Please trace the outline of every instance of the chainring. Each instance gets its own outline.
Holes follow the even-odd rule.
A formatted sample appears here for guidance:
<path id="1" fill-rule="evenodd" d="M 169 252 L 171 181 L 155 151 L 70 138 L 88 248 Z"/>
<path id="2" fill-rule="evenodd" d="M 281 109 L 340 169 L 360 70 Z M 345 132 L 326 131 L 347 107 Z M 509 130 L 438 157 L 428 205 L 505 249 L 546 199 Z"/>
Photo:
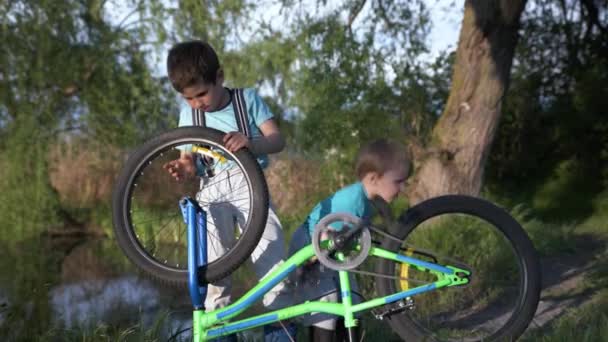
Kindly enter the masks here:
<path id="1" fill-rule="evenodd" d="M 364 227 L 341 248 L 334 249 L 334 239 L 344 234 L 348 231 L 362 224 L 362 220 L 354 215 L 346 213 L 333 213 L 326 216 L 318 222 L 314 229 L 312 239 L 312 244 L 316 255 L 320 263 L 329 268 L 335 270 L 350 270 L 360 265 L 368 256 L 371 246 L 371 235 L 368 228 Z M 338 230 L 333 227 L 342 227 Z M 324 240 L 328 242 L 321 242 Z"/>

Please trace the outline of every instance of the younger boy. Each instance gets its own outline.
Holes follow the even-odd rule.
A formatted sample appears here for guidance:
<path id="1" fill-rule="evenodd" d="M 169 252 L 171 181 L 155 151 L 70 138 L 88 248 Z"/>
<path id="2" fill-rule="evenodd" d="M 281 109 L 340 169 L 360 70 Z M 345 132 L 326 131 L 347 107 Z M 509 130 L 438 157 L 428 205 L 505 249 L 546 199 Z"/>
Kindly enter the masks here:
<path id="1" fill-rule="evenodd" d="M 224 74 L 215 51 L 208 43 L 200 41 L 190 41 L 177 44 L 170 49 L 167 60 L 168 75 L 172 85 L 183 97 L 189 106 L 180 112 L 179 126 L 189 126 L 200 120 L 205 122 L 205 126 L 227 132 L 222 141 L 227 149 L 234 152 L 242 148 L 248 148 L 255 156 L 263 169 L 269 164 L 267 154 L 280 152 L 286 144 L 274 120 L 271 111 L 254 89 L 243 89 L 243 96 L 245 100 L 248 121 L 245 128 L 249 130 L 251 139 L 239 131 L 239 124 L 242 131 L 244 118 L 240 115 L 238 124 L 232 104 L 234 91 L 223 86 Z M 244 181 L 242 173 L 235 173 L 214 182 L 197 194 L 197 200 L 208 213 L 208 260 L 211 262 L 227 252 L 234 237 L 233 227 L 235 222 L 242 224 L 242 218 L 247 217 L 247 213 L 239 212 L 246 209 L 230 206 L 217 206 L 210 208 L 204 205 L 217 199 L 213 197 L 227 189 L 247 189 L 239 184 Z M 272 207 L 269 210 L 267 223 L 263 234 L 251 257 L 256 275 L 260 279 L 282 263 L 285 255 L 283 232 L 277 216 Z M 212 310 L 226 306 L 230 303 L 231 282 L 229 277 L 208 285 L 205 309 Z M 178 181 L 192 177 L 197 173 L 192 153 L 183 151 L 179 159 L 167 163 L 164 167 Z M 284 283 L 280 283 L 264 296 L 263 303 L 268 309 L 275 310 L 291 304 L 291 299 Z M 233 196 L 238 200 L 239 194 L 232 191 Z M 213 240 L 213 236 L 221 238 Z"/>
<path id="2" fill-rule="evenodd" d="M 378 197 L 388 203 L 392 202 L 403 189 L 409 170 L 409 157 L 405 148 L 397 143 L 381 139 L 372 142 L 362 148 L 359 152 L 356 164 L 356 174 L 359 181 L 341 189 L 316 205 L 303 224 L 294 232 L 290 245 L 290 254 L 311 243 L 311 238 L 315 225 L 325 216 L 332 213 L 348 213 L 363 219 L 369 219 L 372 214 L 372 199 Z M 338 273 L 319 264 L 307 268 L 301 276 L 304 280 L 298 284 L 295 293 L 298 297 L 297 302 L 308 300 L 333 301 L 338 301 Z M 316 313 L 303 318 L 303 324 L 312 326 L 310 333 L 311 340 L 318 342 L 332 341 L 336 338 L 335 334 L 337 319 L 332 315 Z"/>

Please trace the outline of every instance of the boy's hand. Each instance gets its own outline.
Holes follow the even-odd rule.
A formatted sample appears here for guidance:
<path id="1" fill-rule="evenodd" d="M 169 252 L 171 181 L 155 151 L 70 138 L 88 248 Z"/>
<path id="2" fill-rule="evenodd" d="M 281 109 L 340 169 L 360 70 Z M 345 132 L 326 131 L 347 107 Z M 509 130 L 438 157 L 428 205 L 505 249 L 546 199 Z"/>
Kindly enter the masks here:
<path id="1" fill-rule="evenodd" d="M 178 159 L 169 162 L 163 165 L 163 168 L 167 170 L 173 178 L 174 178 L 178 181 L 193 177 L 196 173 L 196 168 L 192 154 L 184 154 Z"/>
<path id="2" fill-rule="evenodd" d="M 250 140 L 246 136 L 239 132 L 228 132 L 223 138 L 223 142 L 225 146 L 229 151 L 234 152 L 239 151 L 242 147 L 250 148 Z"/>

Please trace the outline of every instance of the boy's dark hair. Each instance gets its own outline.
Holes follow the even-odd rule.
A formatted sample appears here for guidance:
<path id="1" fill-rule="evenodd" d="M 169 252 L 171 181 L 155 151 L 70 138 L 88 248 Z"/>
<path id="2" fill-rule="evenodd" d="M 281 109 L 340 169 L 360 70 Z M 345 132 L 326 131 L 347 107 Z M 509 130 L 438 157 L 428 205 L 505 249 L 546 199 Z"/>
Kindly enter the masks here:
<path id="1" fill-rule="evenodd" d="M 194 85 L 201 82 L 215 84 L 218 70 L 220 69 L 219 60 L 215 51 L 208 43 L 199 40 L 177 43 L 170 50 L 167 59 L 167 66 L 168 76 L 173 86 L 178 92 L 182 92 L 184 88 Z"/>
<path id="2" fill-rule="evenodd" d="M 366 174 L 374 172 L 381 176 L 391 168 L 399 164 L 404 164 L 409 173 L 410 163 L 410 158 L 407 149 L 402 144 L 384 139 L 379 139 L 371 142 L 361 148 L 358 154 L 356 165 L 356 174 L 359 180 L 364 178 Z"/>

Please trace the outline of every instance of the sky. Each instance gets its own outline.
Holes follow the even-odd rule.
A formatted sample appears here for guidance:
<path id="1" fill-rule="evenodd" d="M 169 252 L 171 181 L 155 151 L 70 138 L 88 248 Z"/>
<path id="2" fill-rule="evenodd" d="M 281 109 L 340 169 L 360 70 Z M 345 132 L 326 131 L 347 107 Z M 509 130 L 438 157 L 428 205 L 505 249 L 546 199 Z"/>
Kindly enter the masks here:
<path id="1" fill-rule="evenodd" d="M 441 0 L 427 0 L 427 4 L 431 10 L 431 18 L 433 23 L 433 27 L 428 39 L 431 51 L 431 56 L 436 56 L 439 52 L 448 48 L 455 48 L 457 44 L 461 21 L 463 16 L 464 4 L 464 0 L 459 0 L 453 1 L 456 5 L 452 7 L 448 6 L 447 1 Z"/>
<path id="2" fill-rule="evenodd" d="M 452 48 L 456 47 L 461 21 L 463 16 L 464 0 L 424 0 L 431 14 L 432 26 L 428 39 L 430 50 L 429 56 L 433 57 L 437 56 L 439 52 L 451 47 Z M 267 0 L 269 6 L 261 6 L 265 11 L 259 15 L 264 19 L 270 22 L 275 18 L 280 17 L 279 10 L 279 6 L 272 6 L 273 0 Z M 317 0 L 303 0 L 300 2 L 306 6 L 314 7 Z M 342 3 L 342 1 L 338 2 L 327 1 L 326 10 L 334 9 L 331 3 Z M 280 28 L 285 23 L 274 20 L 275 23 L 274 28 Z M 361 12 L 365 12 L 366 8 L 365 6 Z M 420 56 L 428 60 L 427 56 Z M 368 1 L 368 8 L 371 1 Z M 364 17 L 362 14 L 358 17 Z"/>

